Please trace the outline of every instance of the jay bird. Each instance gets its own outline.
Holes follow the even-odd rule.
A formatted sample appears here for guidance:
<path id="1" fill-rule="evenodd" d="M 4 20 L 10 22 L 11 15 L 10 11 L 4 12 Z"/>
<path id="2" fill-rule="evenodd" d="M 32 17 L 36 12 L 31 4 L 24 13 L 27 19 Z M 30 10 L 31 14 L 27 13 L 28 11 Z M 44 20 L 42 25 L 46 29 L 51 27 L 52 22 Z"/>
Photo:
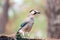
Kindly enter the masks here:
<path id="1" fill-rule="evenodd" d="M 24 37 L 24 33 L 29 33 L 31 30 L 34 23 L 34 18 L 36 14 L 40 14 L 40 12 L 36 10 L 31 10 L 29 14 L 25 20 L 24 20 L 20 26 L 21 27 L 18 31 L 17 34 L 22 34 Z"/>

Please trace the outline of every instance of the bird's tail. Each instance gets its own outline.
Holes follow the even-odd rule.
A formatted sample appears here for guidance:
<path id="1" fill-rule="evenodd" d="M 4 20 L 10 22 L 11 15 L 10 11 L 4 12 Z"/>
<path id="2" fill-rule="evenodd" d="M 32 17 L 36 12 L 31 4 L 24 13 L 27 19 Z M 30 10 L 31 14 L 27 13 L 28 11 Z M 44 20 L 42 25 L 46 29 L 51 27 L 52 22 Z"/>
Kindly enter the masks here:
<path id="1" fill-rule="evenodd" d="M 19 32 L 20 29 L 19 29 L 16 34 L 16 39 L 18 40 L 22 40 L 22 37 L 20 33 Z"/>
<path id="2" fill-rule="evenodd" d="M 16 39 L 21 38 L 22 38 L 20 34 L 16 33 Z"/>

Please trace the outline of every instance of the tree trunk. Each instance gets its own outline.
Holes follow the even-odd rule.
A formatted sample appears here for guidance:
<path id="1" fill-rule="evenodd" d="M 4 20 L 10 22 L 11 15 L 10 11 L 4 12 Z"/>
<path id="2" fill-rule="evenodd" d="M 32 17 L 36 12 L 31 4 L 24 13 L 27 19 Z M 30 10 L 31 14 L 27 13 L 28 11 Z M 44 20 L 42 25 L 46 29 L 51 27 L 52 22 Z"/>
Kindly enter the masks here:
<path id="1" fill-rule="evenodd" d="M 5 27 L 8 20 L 8 14 L 9 2 L 8 4 L 9 0 L 3 0 L 5 1 L 3 7 L 3 12 L 4 13 L 0 14 L 0 34 L 4 33 L 5 31 Z"/>
<path id="2" fill-rule="evenodd" d="M 47 0 L 47 4 L 46 8 L 47 6 L 46 14 L 48 18 L 48 37 L 51 38 L 55 38 L 60 39 L 60 0 Z"/>

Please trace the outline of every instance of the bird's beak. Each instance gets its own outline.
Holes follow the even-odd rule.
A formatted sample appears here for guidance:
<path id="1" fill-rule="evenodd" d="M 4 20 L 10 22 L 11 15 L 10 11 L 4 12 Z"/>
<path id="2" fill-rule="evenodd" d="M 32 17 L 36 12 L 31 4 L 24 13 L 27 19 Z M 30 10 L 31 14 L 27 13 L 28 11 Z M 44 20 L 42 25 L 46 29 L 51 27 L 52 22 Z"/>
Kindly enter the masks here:
<path id="1" fill-rule="evenodd" d="M 37 13 L 40 14 L 40 12 Z"/>

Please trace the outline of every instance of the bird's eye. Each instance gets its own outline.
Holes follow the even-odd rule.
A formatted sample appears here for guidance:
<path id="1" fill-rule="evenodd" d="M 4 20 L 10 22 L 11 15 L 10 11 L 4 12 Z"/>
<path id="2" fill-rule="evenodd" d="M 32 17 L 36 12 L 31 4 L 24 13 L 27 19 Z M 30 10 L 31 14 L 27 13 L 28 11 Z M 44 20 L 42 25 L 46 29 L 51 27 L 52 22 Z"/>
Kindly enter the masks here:
<path id="1" fill-rule="evenodd" d="M 34 15 L 38 13 L 36 12 L 35 12 Z"/>
<path id="2" fill-rule="evenodd" d="M 38 12 L 33 13 L 36 14 Z"/>

